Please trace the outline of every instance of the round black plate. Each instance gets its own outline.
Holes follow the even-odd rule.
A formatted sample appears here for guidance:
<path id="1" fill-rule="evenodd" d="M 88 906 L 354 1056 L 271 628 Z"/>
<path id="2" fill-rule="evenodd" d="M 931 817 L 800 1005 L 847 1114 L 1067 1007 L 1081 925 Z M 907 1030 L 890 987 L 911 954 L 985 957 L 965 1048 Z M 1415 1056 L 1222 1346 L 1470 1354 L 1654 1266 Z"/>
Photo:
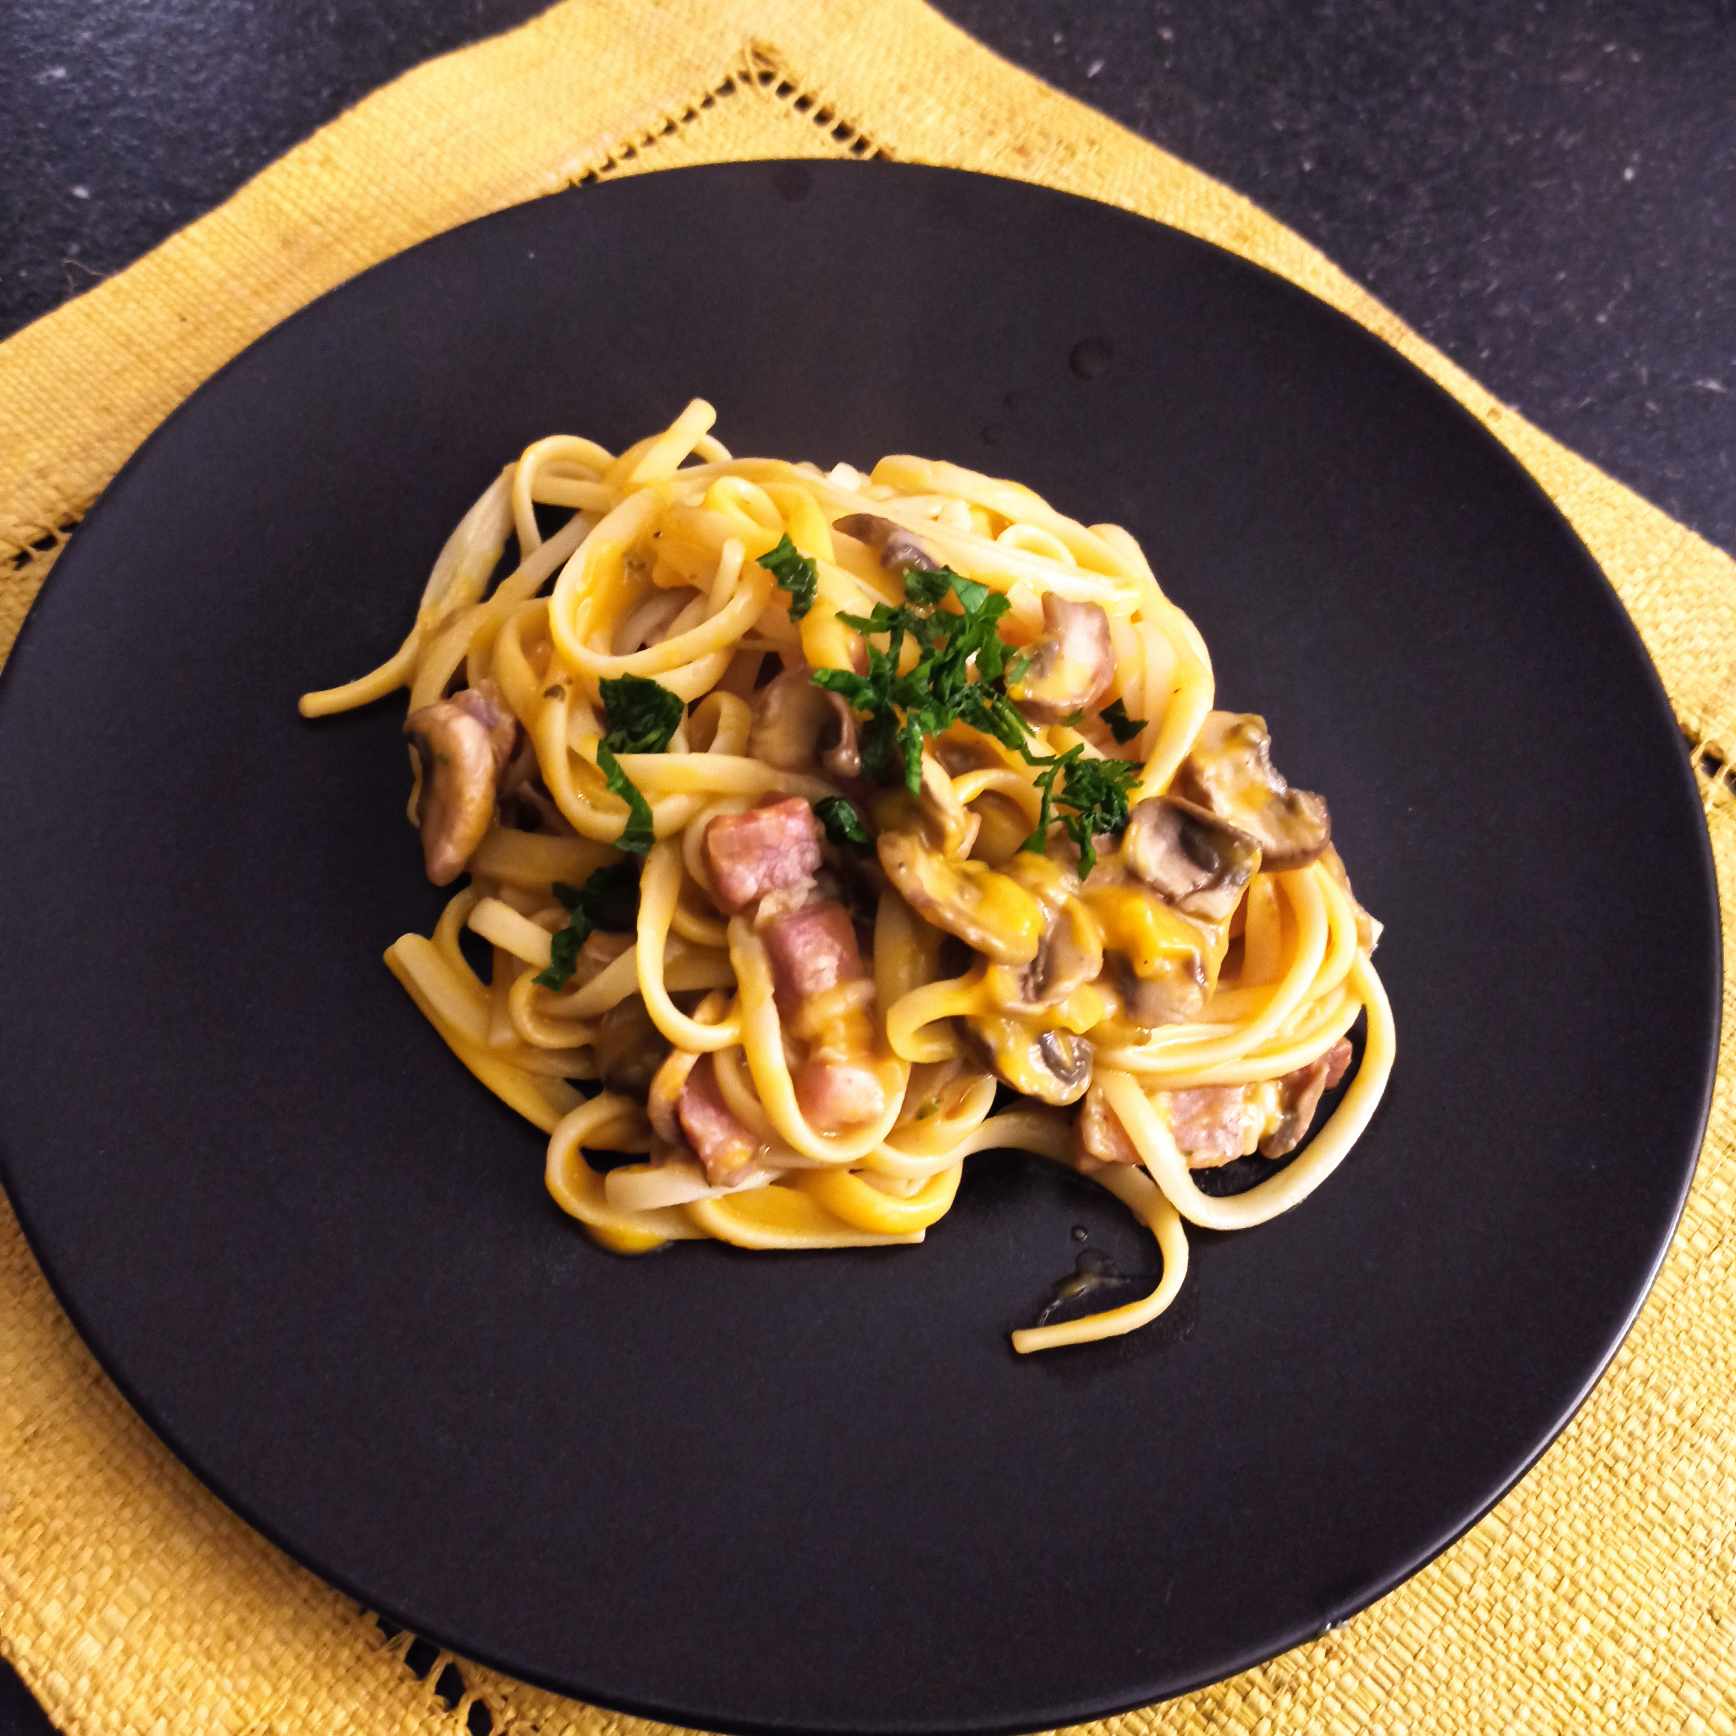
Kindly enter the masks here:
<path id="1" fill-rule="evenodd" d="M 1611 591 L 1543 496 L 1474 422 L 1388 348 L 1294 289 L 1184 235 L 1028 185 L 913 168 L 763 164 L 660 174 L 535 203 L 444 236 L 352 282 L 248 351 L 146 446 L 74 541 L 9 670 L 0 703 L 7 1182 L 43 1263 L 97 1353 L 157 1431 L 232 1505 L 322 1574 L 462 1651 L 594 1700 L 716 1728 L 990 1731 L 1062 1723 L 1187 1689 L 1310 1637 L 1412 1572 L 1484 1511 L 1563 1425 L 1625 1331 L 1675 1223 L 1702 1130 L 1716 1035 L 1716 904 L 1695 789 L 1661 689 Z M 1337 1178 L 1302 1209 L 1255 1233 L 1198 1237 L 1184 1299 L 1156 1328 L 1106 1346 L 1017 1360 L 1005 1342 L 1073 1263 L 1076 1224 L 1127 1267 L 1150 1265 L 1149 1243 L 1087 1183 L 1015 1158 L 974 1163 L 957 1207 L 922 1249 L 766 1259 L 703 1245 L 631 1262 L 595 1250 L 542 1192 L 542 1140 L 471 1082 L 386 975 L 379 950 L 438 909 L 406 824 L 397 706 L 312 726 L 294 714 L 297 692 L 360 672 L 396 644 L 441 538 L 497 466 L 552 429 L 629 441 L 697 393 L 713 398 L 735 450 L 858 460 L 910 449 L 1021 477 L 1079 516 L 1128 524 L 1214 649 L 1223 702 L 1269 716 L 1289 775 L 1328 792 L 1360 894 L 1390 925 L 1379 959 L 1398 1011 L 1401 1054 L 1387 1106 Z"/>

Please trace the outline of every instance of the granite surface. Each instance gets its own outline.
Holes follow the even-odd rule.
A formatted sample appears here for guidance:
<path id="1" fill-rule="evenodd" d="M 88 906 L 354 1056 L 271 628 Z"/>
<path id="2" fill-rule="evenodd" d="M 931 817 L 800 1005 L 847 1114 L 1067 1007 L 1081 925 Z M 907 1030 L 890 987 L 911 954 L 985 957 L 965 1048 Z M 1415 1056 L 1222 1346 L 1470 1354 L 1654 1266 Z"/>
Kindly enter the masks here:
<path id="1" fill-rule="evenodd" d="M 1520 0 L 1247 0 L 1209 8 L 1179 0 L 941 0 L 942 9 L 995 48 L 1254 197 L 1322 247 L 1500 395 L 1724 546 L 1736 549 L 1736 0 Z M 9 0 L 0 10 L 0 66 L 8 67 L 15 105 L 0 156 L 0 336 L 122 266 L 370 88 L 429 55 L 531 16 L 540 0 L 318 0 L 291 7 L 265 0 Z"/>
<path id="2" fill-rule="evenodd" d="M 942 10 L 997 50 L 1247 193 L 1310 238 L 1502 397 L 1723 546 L 1736 550 L 1736 0 L 1243 0 L 1209 7 L 1177 0 L 940 0 Z M 216 203 L 285 148 L 375 86 L 422 59 L 532 16 L 541 0 L 151 0 L 7 0 L 0 7 L 0 59 L 14 103 L 0 148 L 0 337 L 56 306 Z M 0 1731 L 49 1728 L 0 1665 Z"/>

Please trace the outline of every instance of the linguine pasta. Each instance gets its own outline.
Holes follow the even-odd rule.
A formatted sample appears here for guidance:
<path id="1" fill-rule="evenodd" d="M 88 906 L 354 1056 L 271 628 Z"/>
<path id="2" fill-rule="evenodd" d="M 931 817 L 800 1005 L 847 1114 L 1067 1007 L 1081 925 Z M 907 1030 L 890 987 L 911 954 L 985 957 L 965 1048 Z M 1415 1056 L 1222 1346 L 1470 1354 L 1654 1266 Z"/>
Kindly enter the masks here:
<path id="1" fill-rule="evenodd" d="M 1147 1324 L 1173 1301 L 1187 1270 L 1186 1226 L 1246 1229 L 1298 1204 L 1337 1167 L 1376 1111 L 1395 1055 L 1392 1013 L 1370 958 L 1377 935 L 1332 847 L 1325 804 L 1275 771 L 1262 719 L 1217 711 L 1207 648 L 1124 529 L 1070 520 L 1027 488 L 940 462 L 893 455 L 869 472 L 732 456 L 711 433 L 714 411 L 696 400 L 667 428 L 617 453 L 572 435 L 538 440 L 489 485 L 442 548 L 404 643 L 371 674 L 300 700 L 314 718 L 408 691 L 412 796 L 430 878 L 455 890 L 431 936 L 404 934 L 384 954 L 396 979 L 474 1077 L 547 1135 L 546 1187 L 601 1245 L 625 1253 L 707 1236 L 749 1249 L 814 1249 L 917 1242 L 949 1211 L 970 1155 L 1010 1147 L 1076 1168 L 1115 1195 L 1156 1238 L 1163 1275 L 1150 1295 L 1085 1317 L 1014 1332 L 1020 1352 L 1103 1339 Z M 1196 1171 L 1244 1156 L 1288 1157 L 1347 1064 L 1359 1019 L 1364 1049 L 1349 1087 L 1297 1156 L 1231 1196 L 1202 1191 Z"/>

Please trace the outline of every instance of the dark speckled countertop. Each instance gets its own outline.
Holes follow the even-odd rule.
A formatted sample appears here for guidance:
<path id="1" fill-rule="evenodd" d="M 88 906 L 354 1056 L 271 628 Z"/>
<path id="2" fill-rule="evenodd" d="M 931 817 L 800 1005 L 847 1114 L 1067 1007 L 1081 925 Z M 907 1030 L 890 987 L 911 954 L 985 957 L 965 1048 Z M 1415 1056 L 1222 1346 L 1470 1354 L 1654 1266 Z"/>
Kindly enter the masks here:
<path id="1" fill-rule="evenodd" d="M 1240 0 L 1217 6 L 1146 0 L 942 0 L 942 9 L 994 48 L 1247 193 L 1301 231 L 1506 400 L 1725 547 L 1736 549 L 1736 0 Z M 0 8 L 0 57 L 13 98 L 0 183 L 0 336 L 56 305 L 214 204 L 286 147 L 371 88 L 421 59 L 534 14 L 541 0 L 311 0 L 295 7 L 259 0 L 10 0 Z"/>
<path id="2" fill-rule="evenodd" d="M 1250 195 L 1313 241 L 1498 394 L 1713 540 L 1736 551 L 1736 0 L 1241 0 L 1210 6 L 1166 0 L 942 0 L 942 10 L 1000 52 Z M 375 86 L 422 59 L 533 15 L 542 0 L 151 0 L 7 0 L 0 7 L 0 54 L 13 104 L 0 157 L 0 337 L 56 306 L 216 203 L 285 148 Z M 48 1729 L 27 1697 L 0 1665 L 0 1731 Z"/>

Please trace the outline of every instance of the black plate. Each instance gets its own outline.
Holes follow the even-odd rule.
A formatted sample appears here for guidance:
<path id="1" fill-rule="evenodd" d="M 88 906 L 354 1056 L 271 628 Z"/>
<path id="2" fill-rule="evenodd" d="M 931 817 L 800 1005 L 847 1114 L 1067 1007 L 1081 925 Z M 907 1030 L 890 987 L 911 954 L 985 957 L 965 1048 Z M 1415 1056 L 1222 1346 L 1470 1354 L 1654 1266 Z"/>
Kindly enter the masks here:
<path id="1" fill-rule="evenodd" d="M 1481 1514 L 1564 1424 L 1624 1333 L 1675 1224 L 1702 1130 L 1717 1029 L 1717 910 L 1698 802 L 1663 693 L 1614 597 L 1559 515 L 1480 427 L 1389 349 L 1300 292 L 1184 235 L 1031 186 L 922 169 L 765 164 L 662 174 L 543 201 L 444 236 L 342 288 L 244 355 L 146 446 L 75 539 L 8 672 L 0 705 L 7 1180 L 35 1247 L 82 1332 L 152 1426 L 231 1504 L 320 1573 L 462 1651 L 594 1700 L 716 1728 L 986 1731 L 1061 1723 L 1188 1689 L 1312 1636 L 1409 1574 Z M 437 910 L 406 825 L 398 707 L 308 726 L 294 696 L 363 669 L 396 644 L 441 538 L 497 465 L 557 428 L 625 443 L 698 392 L 715 400 L 735 450 L 833 458 L 915 449 L 1023 478 L 1078 515 L 1130 525 L 1214 649 L 1224 701 L 1269 715 L 1289 775 L 1328 792 L 1359 891 L 1390 926 L 1379 959 L 1398 1011 L 1401 1054 L 1386 1108 L 1338 1177 L 1301 1210 L 1250 1234 L 1198 1237 L 1184 1298 L 1158 1327 L 1107 1346 L 1016 1360 L 1005 1341 L 1073 1262 L 1075 1224 L 1131 1266 L 1149 1250 L 1106 1195 L 1035 1162 L 984 1160 L 925 1249 L 763 1259 L 703 1245 L 632 1263 L 595 1250 L 543 1195 L 541 1138 L 498 1106 L 441 1047 L 379 963 L 381 947 Z"/>

